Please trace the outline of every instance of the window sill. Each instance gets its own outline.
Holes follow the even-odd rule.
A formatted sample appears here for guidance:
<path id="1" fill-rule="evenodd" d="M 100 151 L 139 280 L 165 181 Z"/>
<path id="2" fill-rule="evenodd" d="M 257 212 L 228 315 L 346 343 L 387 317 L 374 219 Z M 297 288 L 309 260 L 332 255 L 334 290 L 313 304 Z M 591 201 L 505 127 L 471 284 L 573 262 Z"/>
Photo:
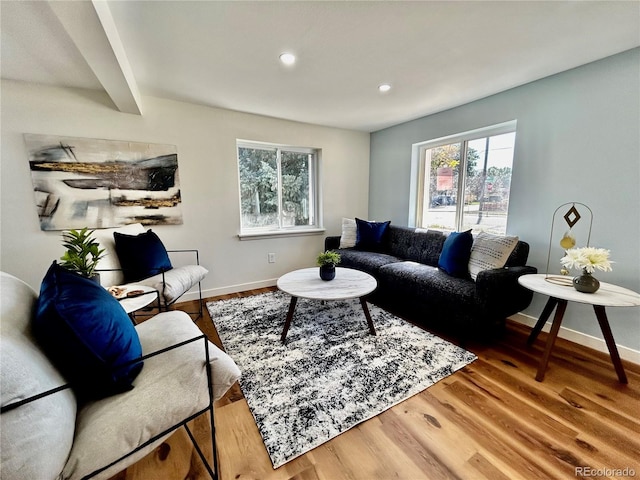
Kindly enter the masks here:
<path id="1" fill-rule="evenodd" d="M 302 236 L 313 235 L 321 235 L 327 231 L 323 228 L 316 228 L 312 229 L 299 229 L 293 230 L 271 231 L 244 233 L 238 234 L 238 238 L 243 241 L 246 240 L 253 240 L 284 237 Z"/>

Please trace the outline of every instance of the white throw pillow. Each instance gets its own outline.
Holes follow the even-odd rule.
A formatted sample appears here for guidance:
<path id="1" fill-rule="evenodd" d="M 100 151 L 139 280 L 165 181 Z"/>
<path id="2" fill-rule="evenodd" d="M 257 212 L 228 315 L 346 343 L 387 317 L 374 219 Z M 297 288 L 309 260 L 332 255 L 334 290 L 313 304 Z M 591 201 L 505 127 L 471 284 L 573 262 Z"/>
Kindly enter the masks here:
<path id="1" fill-rule="evenodd" d="M 356 243 L 357 233 L 357 227 L 355 219 L 343 218 L 342 221 L 342 231 L 339 248 L 350 248 L 354 247 Z"/>
<path id="2" fill-rule="evenodd" d="M 510 255 L 519 241 L 518 236 L 500 236 L 481 232 L 475 239 L 471 251 L 469 263 L 469 271 L 471 278 L 475 281 L 477 276 L 481 271 L 491 269 L 504 267 Z"/>

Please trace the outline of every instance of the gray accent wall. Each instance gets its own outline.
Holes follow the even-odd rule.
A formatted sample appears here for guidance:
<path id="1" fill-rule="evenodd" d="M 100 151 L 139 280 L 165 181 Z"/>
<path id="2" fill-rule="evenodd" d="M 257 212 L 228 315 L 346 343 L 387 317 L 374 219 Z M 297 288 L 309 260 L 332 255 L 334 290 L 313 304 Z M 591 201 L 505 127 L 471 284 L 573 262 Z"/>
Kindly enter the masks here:
<path id="1" fill-rule="evenodd" d="M 372 133 L 370 151 L 369 217 L 378 220 L 389 220 L 398 225 L 410 225 L 412 144 L 517 119 L 517 130 L 507 231 L 531 244 L 529 263 L 544 273 L 546 269 L 552 216 L 558 206 L 567 202 L 582 202 L 593 209 L 591 245 L 611 249 L 613 272 L 598 272 L 595 277 L 640 292 L 640 47 L 614 56 L 446 111 Z M 607 309 L 616 344 L 640 351 L 640 308 L 621 307 Z M 562 327 L 597 338 L 603 338 L 591 306 L 570 303 Z M 547 298 L 536 293 L 532 305 L 522 313 L 537 318 Z"/>

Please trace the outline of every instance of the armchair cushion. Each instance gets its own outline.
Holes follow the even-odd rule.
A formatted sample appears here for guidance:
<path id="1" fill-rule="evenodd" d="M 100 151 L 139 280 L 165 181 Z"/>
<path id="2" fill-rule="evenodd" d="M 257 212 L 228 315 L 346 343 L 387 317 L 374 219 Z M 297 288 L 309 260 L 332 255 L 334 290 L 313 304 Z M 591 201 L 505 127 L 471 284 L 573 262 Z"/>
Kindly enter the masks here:
<path id="1" fill-rule="evenodd" d="M 165 288 L 163 290 L 163 274 L 158 274 L 135 283 L 148 286 L 160 291 L 161 296 L 161 300 L 164 304 L 168 305 L 172 303 L 204 278 L 208 274 L 208 270 L 199 265 L 187 265 L 171 269 L 164 273 Z"/>
<path id="2" fill-rule="evenodd" d="M 116 252 L 123 270 L 124 278 L 127 283 L 135 282 L 172 269 L 172 265 L 165 247 L 160 239 L 151 229 L 145 232 L 137 235 L 129 235 L 117 232 L 113 232 Z"/>
<path id="3" fill-rule="evenodd" d="M 40 479 L 53 478 L 52 472 L 58 472 L 62 470 L 72 445 L 76 415 L 76 402 L 72 390 L 68 389 L 2 414 L 0 447 L 2 480 Z M 0 366 L 2 373 L 2 407 L 65 384 L 64 380 L 37 348 L 22 339 L 3 336 L 0 342 Z"/>
<path id="4" fill-rule="evenodd" d="M 131 389 L 132 381 L 142 368 L 142 362 L 122 367 L 121 365 L 140 356 L 142 351 L 137 333 L 125 311 L 115 298 L 97 283 L 68 270 L 54 262 L 43 280 L 35 318 L 32 326 L 34 335 L 48 356 L 81 396 L 89 398 L 103 397 Z"/>
<path id="5" fill-rule="evenodd" d="M 110 463 L 197 412 L 207 407 L 209 400 L 206 370 L 203 354 L 204 340 L 198 340 L 145 360 L 145 368 L 136 379 L 134 390 L 116 396 L 88 403 L 79 410 L 74 444 L 61 478 L 79 479 Z M 187 314 L 180 311 L 159 313 L 152 319 L 136 326 L 145 355 L 201 335 L 200 331 Z M 214 399 L 222 395 L 240 376 L 239 369 L 227 355 L 207 341 L 212 368 Z M 162 436 L 128 458 L 129 465 L 143 457 L 156 447 L 166 437 Z M 97 478 L 109 478 L 122 469 L 122 465 L 117 464 L 101 473 Z"/>
<path id="6" fill-rule="evenodd" d="M 74 435 L 76 412 L 76 399 L 71 389 L 67 389 L 1 414 L 0 429 L 0 471 L 2 480 L 42 479 L 52 478 L 62 470 L 70 451 Z M 2 297 L 0 303 L 0 363 L 1 381 L 0 394 L 2 407 L 65 384 L 65 380 L 43 353 L 31 335 L 30 322 L 37 303 L 36 293 L 24 282 L 2 271 L 0 290 Z"/>

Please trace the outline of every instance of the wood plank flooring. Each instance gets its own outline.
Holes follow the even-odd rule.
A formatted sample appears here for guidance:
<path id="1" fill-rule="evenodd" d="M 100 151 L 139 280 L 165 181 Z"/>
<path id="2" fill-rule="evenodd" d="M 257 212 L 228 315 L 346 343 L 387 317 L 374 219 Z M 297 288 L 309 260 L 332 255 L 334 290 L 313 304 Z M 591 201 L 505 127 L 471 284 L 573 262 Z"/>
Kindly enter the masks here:
<path id="1" fill-rule="evenodd" d="M 470 344 L 464 346 L 478 355 L 478 360 L 426 390 L 277 469 L 273 469 L 250 411 L 237 384 L 216 404 L 215 419 L 221 478 L 225 480 L 267 479 L 272 480 L 303 480 L 540 479 L 612 478 L 640 477 L 640 366 L 623 361 L 629 381 L 628 385 L 619 384 L 612 364 L 607 355 L 562 339 L 557 340 L 544 381 L 540 383 L 534 379 L 546 338 L 543 332 L 532 347 L 525 346 L 530 328 L 509 321 L 504 336 L 491 344 Z M 154 452 L 116 476 L 111 480 L 185 479 L 198 480 L 208 478 L 184 430 L 180 430 Z M 208 419 L 196 419 L 193 423 L 196 436 L 210 452 Z M 206 312 L 197 324 L 215 343 L 221 343 Z M 260 293 L 269 288 L 210 299 L 214 300 Z M 194 307 L 187 303 L 180 306 L 187 310 Z"/>

